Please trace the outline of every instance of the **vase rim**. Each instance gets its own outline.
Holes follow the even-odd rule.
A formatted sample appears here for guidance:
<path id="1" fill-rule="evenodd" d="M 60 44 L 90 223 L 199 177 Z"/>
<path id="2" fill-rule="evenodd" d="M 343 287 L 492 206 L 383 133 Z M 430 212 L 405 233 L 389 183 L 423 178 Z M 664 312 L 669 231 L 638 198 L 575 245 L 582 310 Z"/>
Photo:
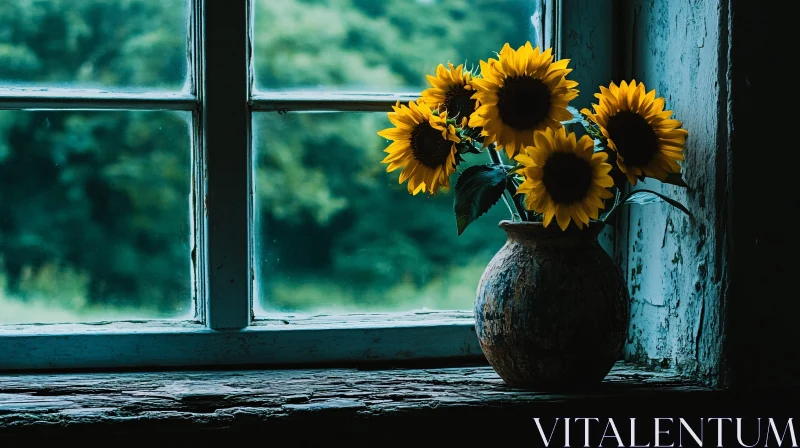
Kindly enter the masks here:
<path id="1" fill-rule="evenodd" d="M 565 231 L 562 231 L 555 221 L 551 222 L 549 226 L 545 227 L 543 222 L 539 222 L 525 221 L 517 222 L 509 220 L 503 220 L 498 223 L 498 226 L 509 234 L 513 234 L 518 237 L 525 236 L 543 236 L 547 235 L 550 238 L 556 238 L 565 237 L 572 238 L 584 236 L 590 238 L 596 238 L 605 226 L 604 222 L 597 220 L 590 220 L 589 225 L 580 230 L 575 223 L 572 221 Z"/>

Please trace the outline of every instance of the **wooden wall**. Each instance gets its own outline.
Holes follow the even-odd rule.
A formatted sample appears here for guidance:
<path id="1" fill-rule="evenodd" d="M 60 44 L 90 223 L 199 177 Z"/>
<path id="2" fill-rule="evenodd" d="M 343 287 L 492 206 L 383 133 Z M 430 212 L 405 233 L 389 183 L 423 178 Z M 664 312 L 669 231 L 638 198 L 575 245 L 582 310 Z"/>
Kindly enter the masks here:
<path id="1" fill-rule="evenodd" d="M 655 204 L 626 208 L 614 230 L 605 232 L 600 243 L 616 257 L 628 279 L 633 304 L 626 359 L 658 368 L 675 368 L 710 385 L 724 387 L 783 386 L 800 384 L 800 330 L 795 323 L 800 315 L 800 296 L 795 279 L 800 273 L 800 231 L 794 217 L 800 209 L 797 189 L 800 149 L 794 134 L 800 117 L 793 68 L 797 44 L 795 17 L 771 1 L 733 0 L 562 0 L 560 10 L 554 0 L 540 0 L 540 11 L 546 14 L 544 36 L 559 38 L 559 58 L 571 58 L 572 78 L 579 82 L 580 97 L 572 104 L 579 108 L 589 105 L 598 86 L 609 82 L 636 79 L 657 92 L 689 131 L 684 173 L 689 189 L 648 181 L 638 187 L 658 190 L 685 203 L 694 215 L 692 220 L 669 206 Z"/>
<path id="2" fill-rule="evenodd" d="M 695 217 L 693 221 L 666 206 L 651 205 L 629 210 L 614 247 L 629 279 L 633 303 L 627 358 L 644 363 L 675 367 L 712 385 L 747 389 L 758 386 L 781 387 L 800 385 L 800 332 L 796 323 L 800 314 L 800 297 L 796 279 L 800 272 L 800 235 L 796 221 L 800 207 L 797 184 L 800 155 L 796 137 L 798 96 L 793 69 L 796 50 L 796 17 L 774 3 L 743 0 L 619 0 L 625 19 L 626 74 L 656 89 L 690 132 L 686 150 L 685 177 L 691 188 L 686 191 L 670 186 L 658 187 L 687 204 Z"/>
<path id="3" fill-rule="evenodd" d="M 690 188 L 684 189 L 650 180 L 636 187 L 660 191 L 686 204 L 695 217 L 691 219 L 668 205 L 655 204 L 629 207 L 623 215 L 617 238 L 617 254 L 629 281 L 632 304 L 628 343 L 626 349 L 626 359 L 662 367 L 672 367 L 713 384 L 721 384 L 725 382 L 723 348 L 729 248 L 726 242 L 730 195 L 727 102 L 728 7 L 726 1 L 708 0 L 629 0 L 619 3 L 626 27 L 622 43 L 627 53 L 624 78 L 644 82 L 647 90 L 656 89 L 657 95 L 665 98 L 667 106 L 689 131 L 685 152 L 684 177 Z"/>

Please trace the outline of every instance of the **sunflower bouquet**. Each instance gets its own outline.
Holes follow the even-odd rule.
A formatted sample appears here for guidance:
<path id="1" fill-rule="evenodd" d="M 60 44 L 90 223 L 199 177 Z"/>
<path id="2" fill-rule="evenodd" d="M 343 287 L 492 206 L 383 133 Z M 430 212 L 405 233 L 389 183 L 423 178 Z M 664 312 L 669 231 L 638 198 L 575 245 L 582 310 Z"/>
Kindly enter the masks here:
<path id="1" fill-rule="evenodd" d="M 431 87 L 423 91 L 420 98 L 405 105 L 398 102 L 387 115 L 393 126 L 377 134 L 393 142 L 385 149 L 387 172 L 402 169 L 398 183 L 406 182 L 410 194 L 426 193 L 432 195 L 450 188 L 450 179 L 468 154 L 489 153 L 490 163 L 470 166 L 461 171 L 455 185 L 454 211 L 459 235 L 475 220 L 503 199 L 515 221 L 542 222 L 545 228 L 554 222 L 563 231 L 572 224 L 582 230 L 592 221 L 608 222 L 620 205 L 664 201 L 690 214 L 682 204 L 654 191 L 639 188 L 622 197 L 624 189 L 648 178 L 685 187 L 680 164 L 688 132 L 665 106 L 665 100 L 636 80 L 600 87 L 592 108 L 578 111 L 568 104 L 578 96 L 577 82 L 567 79 L 569 59 L 555 61 L 551 48 L 543 52 L 529 42 L 515 50 L 506 43 L 496 57 L 481 62 L 479 71 L 465 69 L 465 65 L 439 64 L 434 75 L 426 75 Z"/>

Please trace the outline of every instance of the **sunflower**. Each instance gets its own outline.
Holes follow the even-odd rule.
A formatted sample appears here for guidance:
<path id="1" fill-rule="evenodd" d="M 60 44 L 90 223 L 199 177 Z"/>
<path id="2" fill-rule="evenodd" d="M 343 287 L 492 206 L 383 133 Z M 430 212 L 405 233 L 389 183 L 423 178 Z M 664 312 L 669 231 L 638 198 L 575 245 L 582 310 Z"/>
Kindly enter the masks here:
<path id="1" fill-rule="evenodd" d="M 449 188 L 449 177 L 455 171 L 457 150 L 455 144 L 461 141 L 453 125 L 447 123 L 447 112 L 436 114 L 424 103 L 418 104 L 411 100 L 408 106 L 396 104 L 388 115 L 391 122 L 395 127 L 382 130 L 377 135 L 393 141 L 384 151 L 390 154 L 381 162 L 389 164 L 386 171 L 391 172 L 403 166 L 399 179 L 400 185 L 408 179 L 408 192 L 414 195 L 424 191 L 436 195 L 439 188 Z"/>
<path id="2" fill-rule="evenodd" d="M 602 200 L 614 197 L 608 188 L 614 185 L 613 180 L 609 173 L 613 167 L 606 162 L 608 154 L 601 152 L 594 153 L 594 141 L 586 134 L 576 142 L 576 135 L 572 133 L 566 134 L 566 130 L 562 127 L 555 131 L 549 128 L 544 131 L 536 131 L 534 135 L 534 146 L 525 147 L 515 158 L 524 167 L 521 172 L 525 180 L 518 188 L 518 194 L 525 194 L 525 207 L 543 215 L 543 225 L 547 228 L 554 216 L 561 230 L 566 230 L 571 220 L 581 229 L 589 223 L 589 219 L 598 219 L 600 209 L 606 207 Z"/>
<path id="3" fill-rule="evenodd" d="M 509 157 L 517 156 L 523 146 L 533 146 L 533 131 L 561 127 L 561 121 L 569 120 L 574 117 L 566 108 L 569 101 L 577 97 L 576 82 L 564 78 L 572 69 L 567 69 L 568 59 L 553 62 L 552 48 L 540 53 L 539 47 L 533 48 L 529 42 L 515 51 L 506 43 L 496 60 L 480 61 L 481 77 L 472 81 L 476 92 L 472 98 L 478 100 L 478 109 L 470 116 L 469 127 L 482 127 L 482 135 L 486 136 L 485 145 L 496 143 L 498 147 L 504 147 Z"/>
<path id="4" fill-rule="evenodd" d="M 463 65 L 454 67 L 452 63 L 448 63 L 448 68 L 441 64 L 437 65 L 436 76 L 426 75 L 432 87 L 422 92 L 420 100 L 426 103 L 430 108 L 447 111 L 449 116 L 461 122 L 462 127 L 465 127 L 470 116 L 475 110 L 476 102 L 472 97 L 475 92 L 471 84 L 473 79 L 472 73 L 463 69 Z"/>
<path id="5" fill-rule="evenodd" d="M 645 93 L 645 85 L 632 80 L 629 85 L 623 80 L 619 86 L 612 82 L 608 88 L 600 87 L 601 93 L 595 94 L 600 104 L 593 104 L 594 114 L 585 108 L 581 112 L 598 125 L 602 133 L 607 139 L 609 147 L 616 152 L 617 166 L 626 176 L 631 184 L 636 185 L 639 177 L 651 177 L 663 181 L 670 173 L 680 173 L 681 167 L 678 162 L 684 160 L 683 151 L 688 131 L 680 128 L 682 122 L 670 118 L 672 111 L 664 109 L 664 98 L 655 98 L 655 90 Z"/>

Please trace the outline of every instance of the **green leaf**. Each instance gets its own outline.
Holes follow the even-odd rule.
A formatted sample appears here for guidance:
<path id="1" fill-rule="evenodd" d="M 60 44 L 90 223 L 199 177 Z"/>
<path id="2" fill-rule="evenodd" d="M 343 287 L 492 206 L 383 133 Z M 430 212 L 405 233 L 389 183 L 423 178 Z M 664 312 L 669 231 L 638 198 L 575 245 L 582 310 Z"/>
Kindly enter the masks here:
<path id="1" fill-rule="evenodd" d="M 692 219 L 693 215 L 691 213 L 684 205 L 679 202 L 660 193 L 651 190 L 641 189 L 632 192 L 627 195 L 606 214 L 602 219 L 603 222 L 608 222 L 613 215 L 618 211 L 621 206 L 625 205 L 634 204 L 641 205 L 654 203 L 665 202 L 680 210 Z"/>
<path id="2" fill-rule="evenodd" d="M 482 128 L 479 127 L 475 128 L 469 128 L 468 126 L 466 135 L 470 136 L 471 137 L 475 140 L 482 140 L 481 137 Z"/>
<path id="3" fill-rule="evenodd" d="M 596 124 L 587 121 L 584 125 L 585 131 L 586 129 L 587 134 L 595 140 L 605 144 L 606 138 L 602 133 L 602 132 Z"/>
<path id="4" fill-rule="evenodd" d="M 579 123 L 586 127 L 588 126 L 588 122 L 587 122 L 582 114 L 575 108 L 571 106 L 566 106 L 567 110 L 573 115 L 573 118 L 569 120 L 561 122 L 565 126 Z"/>
<path id="5" fill-rule="evenodd" d="M 473 146 L 466 142 L 456 143 L 456 147 L 459 154 L 468 154 L 466 153 L 481 154 L 482 150 L 481 144 L 475 141 Z"/>
<path id="6" fill-rule="evenodd" d="M 663 182 L 668 184 L 675 185 L 688 188 L 689 186 L 682 177 L 681 173 L 670 173 L 667 177 Z"/>
<path id="7" fill-rule="evenodd" d="M 459 237 L 463 233 L 467 226 L 489 210 L 501 197 L 506 187 L 507 179 L 507 172 L 503 165 L 491 164 L 472 166 L 463 171 L 456 182 L 455 189 L 454 209 Z"/>
<path id="8" fill-rule="evenodd" d="M 593 139 L 595 146 L 595 152 L 600 151 L 605 144 L 605 137 L 596 124 L 586 119 L 586 117 L 575 108 L 571 106 L 567 106 L 567 110 L 573 115 L 572 119 L 562 122 L 569 132 L 576 132 L 579 138 L 583 132 L 584 132 Z M 575 131 L 574 126 L 580 124 L 582 129 L 582 130 Z"/>

